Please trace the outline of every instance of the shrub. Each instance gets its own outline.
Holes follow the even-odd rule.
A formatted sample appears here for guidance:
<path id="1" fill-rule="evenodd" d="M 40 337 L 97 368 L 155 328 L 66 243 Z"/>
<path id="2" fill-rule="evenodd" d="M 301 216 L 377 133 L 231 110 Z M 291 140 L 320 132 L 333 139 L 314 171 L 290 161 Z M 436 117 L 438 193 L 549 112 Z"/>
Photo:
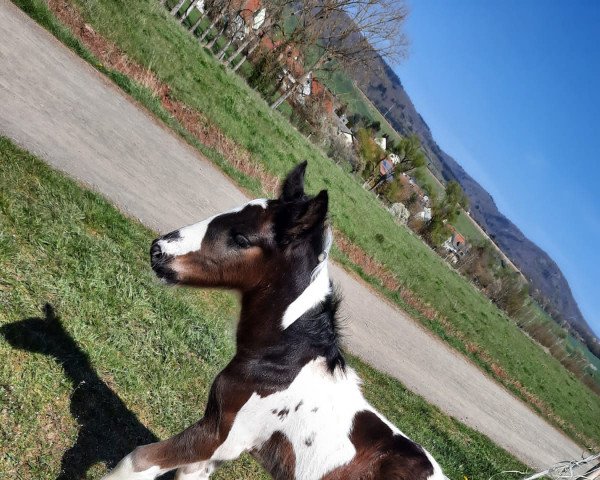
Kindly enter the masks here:
<path id="1" fill-rule="evenodd" d="M 385 154 L 382 150 L 374 141 L 371 137 L 369 130 L 364 128 L 360 128 L 357 133 L 358 152 L 365 164 L 365 172 L 367 176 L 377 172 L 376 171 L 378 164 L 382 158 L 384 158 Z"/>
<path id="2" fill-rule="evenodd" d="M 356 152 L 352 146 L 347 144 L 340 136 L 333 134 L 330 138 L 327 150 L 327 155 L 337 163 L 339 164 L 346 163 L 350 165 L 352 172 L 361 174 L 365 167 L 365 162 Z"/>

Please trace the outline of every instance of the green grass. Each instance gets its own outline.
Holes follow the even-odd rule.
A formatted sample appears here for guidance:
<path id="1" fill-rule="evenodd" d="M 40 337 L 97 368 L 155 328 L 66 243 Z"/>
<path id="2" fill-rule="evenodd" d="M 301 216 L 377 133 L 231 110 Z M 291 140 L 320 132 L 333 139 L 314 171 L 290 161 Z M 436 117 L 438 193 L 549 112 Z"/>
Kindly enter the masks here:
<path id="1" fill-rule="evenodd" d="M 380 134 L 387 134 L 397 145 L 401 137 L 377 109 L 364 95 L 349 77 L 341 70 L 336 70 L 332 71 L 326 71 L 319 73 L 319 79 L 343 102 L 347 104 L 349 114 L 357 113 L 366 118 L 371 120 L 380 122 L 381 127 Z"/>
<path id="2" fill-rule="evenodd" d="M 476 227 L 473 222 L 475 222 L 462 210 L 452 225 L 466 238 L 468 242 L 474 244 L 478 244 L 486 240 L 486 238 Z"/>
<path id="3" fill-rule="evenodd" d="M 48 302 L 54 306 L 68 335 L 89 358 L 91 371 L 86 380 L 96 375 L 116 393 L 138 420 L 162 439 L 199 420 L 212 378 L 234 353 L 233 332 L 237 306 L 233 296 L 221 292 L 168 288 L 155 281 L 148 264 L 147 249 L 155 234 L 135 221 L 126 218 L 99 195 L 90 193 L 0 136 L 0 167 L 4 174 L 0 188 L 0 328 L 33 317 L 41 317 L 40 307 Z M 74 385 L 58 362 L 48 355 L 13 348 L 0 333 L 0 471 L 13 478 L 55 479 L 63 452 L 76 441 L 79 428 L 108 413 L 100 396 L 87 399 L 93 415 L 76 419 L 70 414 L 77 390 L 86 386 Z M 352 357 L 351 362 L 365 380 L 364 389 L 370 401 L 410 435 L 431 450 L 451 478 L 486 478 L 505 469 L 524 468 L 521 464 L 482 435 L 449 418 L 398 383 Z M 259 466 L 246 456 L 223 469 L 216 478 L 254 479 L 267 478 Z M 104 470 L 104 465 L 94 465 L 88 478 L 98 478 Z M 118 428 L 107 436 L 116 440 L 124 433 Z M 26 338 L 32 337 L 34 332 L 26 329 L 20 333 Z M 101 450 L 105 445 L 94 443 L 94 449 Z M 62 361 L 75 354 L 71 349 Z"/>
<path id="4" fill-rule="evenodd" d="M 569 424 L 565 431 L 572 436 L 579 432 L 600 443 L 600 399 L 576 379 L 559 363 L 523 334 L 513 322 L 464 279 L 451 269 L 416 237 L 394 223 L 390 215 L 380 207 L 376 199 L 360 188 L 356 180 L 328 160 L 323 153 L 291 127 L 282 115 L 269 109 L 267 104 L 237 76 L 220 65 L 153 0 L 123 3 L 119 0 L 98 0 L 79 4 L 87 21 L 98 31 L 117 44 L 134 60 L 150 68 L 173 89 L 171 95 L 203 113 L 229 137 L 249 151 L 255 161 L 263 165 L 273 175 L 282 176 L 294 165 L 305 158 L 310 160 L 307 181 L 309 191 L 328 188 L 331 200 L 331 213 L 334 224 L 355 243 L 394 273 L 399 282 L 447 318 L 453 326 L 484 349 L 511 376 L 551 407 L 554 413 Z M 122 76 L 111 72 L 106 72 L 127 91 L 214 161 L 244 187 L 255 193 L 260 194 L 258 182 L 239 173 L 215 152 L 200 145 L 161 108 L 157 99 Z M 60 29 L 41 0 L 16 0 L 26 11 L 88 59 L 89 54 Z M 386 295 L 463 353 L 470 355 L 462 343 L 445 332 L 438 322 L 430 321 L 408 308 L 398 293 L 383 290 Z M 360 269 L 350 263 L 338 252 L 335 258 L 361 274 Z M 381 289 L 378 279 L 367 277 L 367 281 Z"/>
<path id="5" fill-rule="evenodd" d="M 424 174 L 421 178 L 417 179 L 418 184 L 422 187 L 428 187 L 429 191 L 434 193 L 438 198 L 442 198 L 445 194 L 445 190 L 443 185 L 435 178 L 433 174 L 428 168 L 424 168 Z"/>

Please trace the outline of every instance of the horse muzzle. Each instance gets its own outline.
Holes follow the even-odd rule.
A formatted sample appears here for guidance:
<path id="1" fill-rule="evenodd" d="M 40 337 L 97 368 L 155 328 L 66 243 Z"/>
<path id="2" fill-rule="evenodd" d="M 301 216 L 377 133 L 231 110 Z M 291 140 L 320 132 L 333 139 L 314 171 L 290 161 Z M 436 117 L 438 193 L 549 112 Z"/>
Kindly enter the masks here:
<path id="1" fill-rule="evenodd" d="M 173 284 L 178 283 L 177 274 L 174 269 L 170 266 L 174 258 L 173 255 L 165 254 L 162 250 L 160 243 L 160 238 L 153 241 L 150 250 L 150 260 L 151 266 L 158 278 L 166 283 Z"/>

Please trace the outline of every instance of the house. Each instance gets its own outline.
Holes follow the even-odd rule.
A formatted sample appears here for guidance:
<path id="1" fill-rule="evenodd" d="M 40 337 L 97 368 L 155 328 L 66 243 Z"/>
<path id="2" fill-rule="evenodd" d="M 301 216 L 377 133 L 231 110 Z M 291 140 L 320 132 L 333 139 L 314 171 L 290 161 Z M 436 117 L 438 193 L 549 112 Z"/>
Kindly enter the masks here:
<path id="1" fill-rule="evenodd" d="M 205 1 L 203 0 L 195 0 L 188 8 L 188 12 L 185 13 L 189 16 L 189 9 L 196 9 L 202 14 L 206 13 L 205 12 Z"/>
<path id="2" fill-rule="evenodd" d="M 429 207 L 424 207 L 422 211 L 418 212 L 415 214 L 415 218 L 416 218 L 425 222 L 431 221 L 432 217 L 432 209 Z"/>
<path id="3" fill-rule="evenodd" d="M 394 153 L 390 153 L 387 157 L 393 164 L 393 165 L 397 165 L 400 161 L 400 159 L 398 155 Z"/>
<path id="4" fill-rule="evenodd" d="M 454 230 L 451 236 L 444 242 L 443 246 L 449 251 L 458 251 L 464 248 L 466 244 L 466 240 L 461 234 Z"/>
<path id="5" fill-rule="evenodd" d="M 353 141 L 353 136 L 352 132 L 343 121 L 343 120 L 334 113 L 333 116 L 334 121 L 336 130 L 336 134 L 348 145 L 352 145 Z"/>
<path id="6" fill-rule="evenodd" d="M 442 244 L 442 247 L 447 253 L 446 259 L 451 261 L 455 265 L 463 255 L 466 253 L 467 249 L 466 241 L 464 237 L 453 227 L 450 224 L 449 226 L 452 231 L 452 235 Z"/>
<path id="7" fill-rule="evenodd" d="M 303 82 L 298 92 L 297 99 L 300 103 L 304 104 L 304 98 L 311 95 L 312 89 L 313 80 L 313 76 L 311 72 L 309 72 L 308 76 Z"/>
<path id="8" fill-rule="evenodd" d="M 232 19 L 228 28 L 228 36 L 235 41 L 241 41 L 249 34 L 251 29 L 255 32 L 261 28 L 266 19 L 266 9 L 262 5 L 260 0 L 248 0 L 244 2 L 233 2 L 230 7 L 238 9 L 238 14 Z"/>
<path id="9" fill-rule="evenodd" d="M 258 31 L 263 25 L 266 19 L 266 13 L 267 13 L 265 8 L 261 8 L 261 9 L 257 11 L 254 15 L 253 21 L 252 23 L 252 27 L 254 31 Z"/>
<path id="10" fill-rule="evenodd" d="M 378 138 L 375 138 L 374 140 L 375 142 L 381 149 L 385 151 L 386 149 L 387 144 L 387 140 L 386 137 L 382 137 Z"/>
<path id="11" fill-rule="evenodd" d="M 334 117 L 334 110 L 335 98 L 332 92 L 320 82 L 316 78 L 312 77 L 311 88 L 310 94 L 313 98 L 313 101 L 319 101 L 322 109 L 329 117 Z M 340 121 L 345 126 L 347 122 L 340 117 L 338 117 Z"/>

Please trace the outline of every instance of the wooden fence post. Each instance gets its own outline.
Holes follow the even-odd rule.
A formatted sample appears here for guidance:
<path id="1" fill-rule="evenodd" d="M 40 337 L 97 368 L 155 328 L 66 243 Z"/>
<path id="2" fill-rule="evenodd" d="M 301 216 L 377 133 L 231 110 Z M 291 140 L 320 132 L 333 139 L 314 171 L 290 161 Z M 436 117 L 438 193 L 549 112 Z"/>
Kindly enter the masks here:
<path id="1" fill-rule="evenodd" d="M 193 0 L 180 18 L 178 23 L 182 24 L 185 20 L 191 13 L 194 8 L 199 2 L 201 0 Z M 203 16 L 201 12 L 200 18 L 204 17 Z"/>
<path id="2" fill-rule="evenodd" d="M 170 10 L 171 15 L 175 16 L 181 7 L 185 2 L 187 0 L 179 0 L 175 6 Z"/>
<path id="3" fill-rule="evenodd" d="M 218 14 L 210 25 L 202 34 L 198 39 L 199 42 L 202 43 L 208 34 L 221 19 L 225 14 L 224 10 Z"/>

